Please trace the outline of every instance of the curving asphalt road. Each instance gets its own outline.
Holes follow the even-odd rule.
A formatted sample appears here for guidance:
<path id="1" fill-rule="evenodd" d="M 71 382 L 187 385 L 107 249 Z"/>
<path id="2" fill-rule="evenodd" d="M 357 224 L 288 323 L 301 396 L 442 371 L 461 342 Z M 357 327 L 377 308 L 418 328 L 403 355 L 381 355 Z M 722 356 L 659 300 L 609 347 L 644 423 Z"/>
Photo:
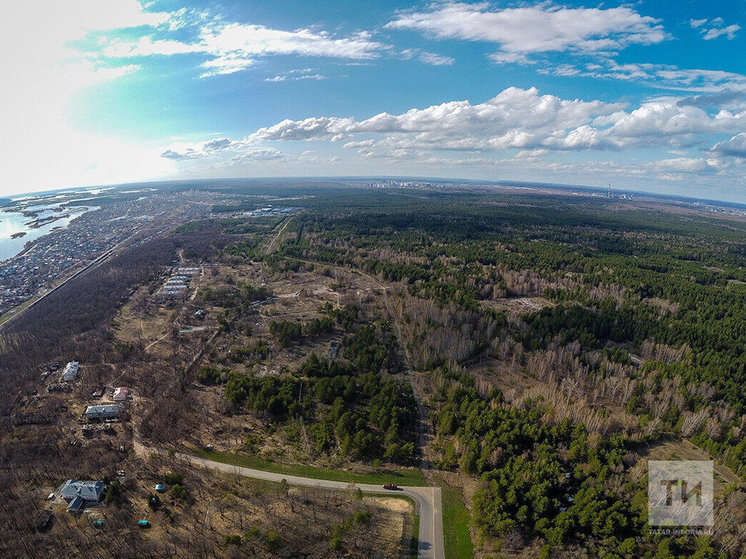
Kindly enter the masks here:
<path id="1" fill-rule="evenodd" d="M 352 487 L 359 488 L 365 493 L 386 494 L 403 494 L 411 498 L 416 502 L 420 517 L 418 559 L 445 559 L 443 532 L 441 500 L 441 487 L 403 487 L 402 491 L 396 492 L 384 490 L 381 485 L 363 484 L 353 484 L 346 482 L 324 480 L 281 474 L 226 464 L 178 452 L 175 457 L 199 466 L 251 478 L 277 482 L 284 480 L 291 485 L 341 490 L 346 490 Z"/>

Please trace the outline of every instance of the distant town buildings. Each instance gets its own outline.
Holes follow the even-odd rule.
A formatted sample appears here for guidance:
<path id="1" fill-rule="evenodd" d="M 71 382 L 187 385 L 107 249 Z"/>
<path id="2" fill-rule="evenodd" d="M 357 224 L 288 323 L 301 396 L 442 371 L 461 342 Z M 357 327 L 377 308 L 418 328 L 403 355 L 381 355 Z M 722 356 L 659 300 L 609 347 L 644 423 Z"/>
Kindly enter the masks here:
<path id="1" fill-rule="evenodd" d="M 0 316 L 37 295 L 42 295 L 65 279 L 142 231 L 162 231 L 164 227 L 204 216 L 208 205 L 224 201 L 224 195 L 194 191 L 187 193 L 172 194 L 151 192 L 134 200 L 125 196 L 120 199 L 108 200 L 106 204 L 97 207 L 95 196 L 90 199 L 90 211 L 71 221 L 67 226 L 29 242 L 19 254 L 5 261 L 0 261 Z M 50 204 L 65 206 L 67 200 L 60 200 L 60 195 L 55 193 L 53 202 L 44 196 L 25 201 L 26 205 L 42 206 Z M 73 199 L 80 195 L 70 192 L 66 197 Z M 118 193 L 107 193 L 106 198 L 117 197 Z M 144 242 L 145 237 L 132 242 Z M 139 216 L 130 219 L 125 216 Z"/>
<path id="2" fill-rule="evenodd" d="M 300 208 L 290 207 L 275 208 L 270 206 L 268 207 L 260 208 L 248 211 L 238 213 L 235 217 L 255 217 L 262 216 L 285 215 L 291 214 L 297 212 Z"/>

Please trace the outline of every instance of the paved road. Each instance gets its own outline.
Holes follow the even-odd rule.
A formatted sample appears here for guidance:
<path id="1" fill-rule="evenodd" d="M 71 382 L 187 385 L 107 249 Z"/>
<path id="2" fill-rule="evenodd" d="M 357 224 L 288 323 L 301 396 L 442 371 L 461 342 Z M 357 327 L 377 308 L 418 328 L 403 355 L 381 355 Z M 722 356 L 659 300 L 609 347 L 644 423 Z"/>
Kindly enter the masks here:
<path id="1" fill-rule="evenodd" d="M 397 492 L 384 490 L 381 485 L 363 484 L 355 483 L 354 488 L 360 488 L 364 493 L 387 494 L 403 494 L 413 499 L 417 503 L 417 507 L 420 517 L 418 559 L 445 559 L 442 518 L 441 491 L 440 487 L 405 487 Z M 284 480 L 291 485 L 340 490 L 347 490 L 351 488 L 351 484 L 347 482 L 331 481 L 281 474 L 231 465 L 206 459 L 183 453 L 176 453 L 176 457 L 194 465 L 251 478 L 277 482 Z M 135 446 L 138 453 L 146 454 L 153 449 L 144 446 L 136 442 Z"/>

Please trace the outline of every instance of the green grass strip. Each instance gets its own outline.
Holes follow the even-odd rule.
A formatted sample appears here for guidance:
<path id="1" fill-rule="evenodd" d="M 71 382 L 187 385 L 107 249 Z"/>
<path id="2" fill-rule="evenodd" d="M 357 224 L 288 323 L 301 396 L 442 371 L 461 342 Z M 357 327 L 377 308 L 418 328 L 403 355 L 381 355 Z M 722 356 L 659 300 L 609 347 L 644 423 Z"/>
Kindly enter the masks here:
<path id="1" fill-rule="evenodd" d="M 334 481 L 350 482 L 370 484 L 381 484 L 392 483 L 402 486 L 429 486 L 420 470 L 411 468 L 404 468 L 388 470 L 383 472 L 366 474 L 341 471 L 305 465 L 295 465 L 279 463 L 244 455 L 199 449 L 185 449 L 190 453 L 205 459 L 232 465 L 282 474 Z"/>
<path id="2" fill-rule="evenodd" d="M 473 555 L 473 547 L 470 535 L 470 513 L 463 504 L 462 492 L 460 488 L 448 484 L 441 478 L 441 489 L 444 533 L 444 543 L 446 559 L 471 559 Z"/>
<path id="3" fill-rule="evenodd" d="M 419 531 L 420 517 L 418 513 L 414 513 L 413 518 L 413 522 L 412 535 L 410 541 L 410 545 L 409 552 L 410 556 L 414 558 L 418 557 L 419 537 Z"/>

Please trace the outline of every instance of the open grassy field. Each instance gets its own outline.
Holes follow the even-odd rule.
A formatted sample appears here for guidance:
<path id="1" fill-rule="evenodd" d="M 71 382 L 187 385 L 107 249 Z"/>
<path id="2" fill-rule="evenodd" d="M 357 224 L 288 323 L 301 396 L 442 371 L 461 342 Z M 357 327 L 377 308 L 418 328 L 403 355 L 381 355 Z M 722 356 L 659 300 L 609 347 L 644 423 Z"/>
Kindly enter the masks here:
<path id="1" fill-rule="evenodd" d="M 687 460 L 706 461 L 712 459 L 707 452 L 699 448 L 687 440 L 671 441 L 656 445 L 652 447 L 647 457 L 651 460 Z M 715 495 L 719 496 L 732 484 L 740 485 L 744 482 L 729 468 L 714 459 L 715 479 Z"/>

